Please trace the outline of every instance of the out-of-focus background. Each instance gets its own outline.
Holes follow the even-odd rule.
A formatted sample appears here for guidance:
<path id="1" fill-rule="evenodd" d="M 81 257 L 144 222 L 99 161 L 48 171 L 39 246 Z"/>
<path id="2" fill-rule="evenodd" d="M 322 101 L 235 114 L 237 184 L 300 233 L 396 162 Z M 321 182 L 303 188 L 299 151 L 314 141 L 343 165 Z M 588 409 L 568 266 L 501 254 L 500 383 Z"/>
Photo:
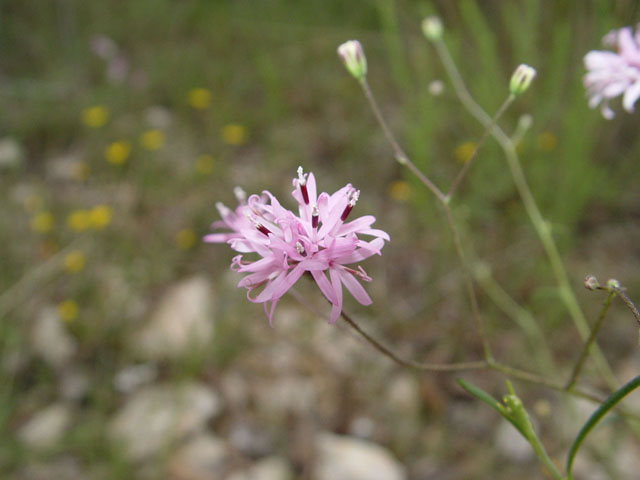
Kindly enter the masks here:
<path id="1" fill-rule="evenodd" d="M 228 266 L 234 253 L 226 246 L 200 242 L 217 216 L 216 200 L 234 206 L 233 186 L 240 185 L 249 193 L 269 190 L 291 207 L 291 180 L 299 164 L 315 173 L 321 190 L 332 192 L 349 181 L 362 191 L 356 214 L 374 214 L 393 240 L 364 266 L 374 280 L 366 286 L 375 304 L 364 308 L 348 297 L 344 307 L 368 330 L 410 358 L 435 362 L 473 360 L 481 357 L 446 223 L 434 199 L 392 159 L 392 155 L 357 85 L 337 59 L 336 46 L 350 38 L 360 39 L 368 55 L 371 87 L 411 158 L 444 189 L 473 150 L 483 130 L 460 106 L 432 48 L 420 33 L 422 17 L 437 12 L 446 26 L 445 38 L 475 98 L 492 114 L 507 96 L 509 75 L 521 61 L 537 67 L 539 77 L 499 123 L 513 133 L 522 114 L 532 114 L 533 123 L 519 147 L 526 175 L 564 255 L 573 286 L 592 323 L 604 297 L 581 287 L 585 274 L 616 278 L 639 300 L 640 220 L 638 116 L 621 112 L 611 122 L 588 108 L 582 83 L 584 53 L 601 47 L 601 37 L 612 29 L 637 23 L 640 11 L 637 1 L 521 2 L 479 1 L 250 1 L 138 0 L 130 1 L 30 0 L 1 2 L 0 6 L 0 470 L 10 479 L 100 479 L 123 478 L 202 480 L 543 478 L 531 450 L 494 411 L 465 395 L 451 374 L 413 374 L 379 356 L 342 324 L 326 325 L 327 306 L 311 281 L 296 286 L 303 304 L 288 296 L 277 307 L 274 330 L 269 327 L 261 306 L 249 303 Z M 489 140 L 452 204 L 470 255 L 485 262 L 492 274 L 480 290 L 480 303 L 498 359 L 558 379 L 567 377 L 582 345 L 554 287 L 554 277 L 522 207 L 498 146 Z M 534 386 L 516 384 L 552 457 L 562 462 L 571 440 L 594 406 Z M 613 419 L 588 440 L 575 468 L 579 478 L 636 478 L 640 443 L 626 423 Z M 621 382 L 639 374 L 637 335 L 631 314 L 616 302 L 598 339 Z M 532 340 L 519 327 L 505 293 L 528 308 L 543 333 Z M 499 374 L 483 372 L 459 375 L 500 396 L 506 387 Z M 604 387 L 588 363 L 582 382 L 595 391 Z"/>

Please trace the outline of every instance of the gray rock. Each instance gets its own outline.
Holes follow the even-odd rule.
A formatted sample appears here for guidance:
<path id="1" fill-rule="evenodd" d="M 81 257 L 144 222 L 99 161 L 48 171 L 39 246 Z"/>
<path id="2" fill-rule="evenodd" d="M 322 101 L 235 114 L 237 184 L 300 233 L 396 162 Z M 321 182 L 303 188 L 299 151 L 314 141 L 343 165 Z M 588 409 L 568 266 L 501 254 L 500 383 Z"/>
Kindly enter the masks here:
<path id="1" fill-rule="evenodd" d="M 226 480 L 291 480 L 294 474 L 289 463 L 283 458 L 274 456 L 266 458 L 258 462 L 252 467 L 245 471 L 241 472 L 236 472 L 230 475 Z"/>
<path id="2" fill-rule="evenodd" d="M 191 440 L 179 449 L 172 457 L 169 462 L 169 466 L 170 478 L 177 480 L 218 480 L 222 477 L 228 455 L 228 450 L 224 442 L 220 439 L 210 434 L 201 434 Z"/>
<path id="3" fill-rule="evenodd" d="M 126 455 L 132 460 L 141 460 L 155 454 L 172 442 L 203 430 L 208 420 L 217 415 L 221 409 L 221 402 L 217 393 L 201 385 L 191 384 L 178 386 L 166 385 L 148 387 L 136 392 L 120 410 L 116 413 L 109 426 L 109 432 L 113 440 L 124 445 Z"/>
<path id="4" fill-rule="evenodd" d="M 0 170 L 18 167 L 24 161 L 24 151 L 21 145 L 13 138 L 9 137 L 0 139 Z"/>
<path id="5" fill-rule="evenodd" d="M 143 357 L 149 359 L 175 358 L 205 347 L 209 344 L 213 334 L 213 321 L 211 315 L 211 305 L 212 291 L 210 283 L 205 277 L 197 276 L 183 281 L 171 288 L 160 301 L 150 320 L 134 338 L 132 346 Z"/>
<path id="6" fill-rule="evenodd" d="M 497 450 L 505 457 L 512 461 L 524 463 L 532 459 L 534 455 L 532 447 L 516 429 L 512 424 L 502 418 L 495 433 L 495 445 Z"/>
<path id="7" fill-rule="evenodd" d="M 130 393 L 132 392 L 141 386 L 152 382 L 158 375 L 157 367 L 152 364 L 141 364 L 137 365 L 131 365 L 124 368 L 117 373 L 114 378 L 114 386 L 120 393 Z"/>
<path id="8" fill-rule="evenodd" d="M 76 351 L 77 347 L 75 340 L 66 330 L 62 322 L 54 308 L 45 308 L 40 313 L 32 329 L 30 336 L 33 352 L 54 368 L 60 368 L 69 362 Z"/>
<path id="9" fill-rule="evenodd" d="M 376 444 L 348 437 L 335 435 L 323 432 L 316 437 L 315 444 L 317 451 L 317 460 L 314 479 L 319 480 L 403 480 L 407 478 L 405 468 L 394 459 L 388 450 Z"/>
<path id="10" fill-rule="evenodd" d="M 18 430 L 18 438 L 26 445 L 34 449 L 45 449 L 56 444 L 67 430 L 71 424 L 72 416 L 71 410 L 67 405 L 60 403 L 55 403 L 36 413 Z"/>
<path id="11" fill-rule="evenodd" d="M 69 367 L 62 372 L 59 383 L 59 393 L 65 400 L 74 401 L 79 401 L 86 395 L 90 387 L 90 380 L 88 374 L 80 369 L 79 368 Z"/>

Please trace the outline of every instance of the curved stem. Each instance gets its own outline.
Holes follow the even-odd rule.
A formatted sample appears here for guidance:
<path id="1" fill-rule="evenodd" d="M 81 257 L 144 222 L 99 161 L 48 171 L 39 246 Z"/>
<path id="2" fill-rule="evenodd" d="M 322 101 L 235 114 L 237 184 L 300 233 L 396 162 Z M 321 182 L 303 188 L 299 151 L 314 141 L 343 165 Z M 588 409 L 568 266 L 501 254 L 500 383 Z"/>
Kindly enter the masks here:
<path id="1" fill-rule="evenodd" d="M 492 120 L 486 112 L 474 100 L 467 89 L 453 61 L 445 44 L 442 40 L 434 41 L 436 50 L 453 84 L 455 90 L 462 104 L 480 123 L 491 131 L 491 135 L 495 138 L 504 151 L 511 174 L 526 211 L 547 255 L 556 279 L 560 296 L 575 325 L 583 341 L 588 339 L 590 332 L 588 324 L 571 287 L 567 273 L 556 245 L 553 239 L 548 223 L 543 217 L 532 194 L 521 166 L 514 144 L 499 126 L 495 125 L 491 126 Z M 612 389 L 616 389 L 617 381 L 613 373 L 597 344 L 592 348 L 592 354 L 601 374 Z"/>
<path id="2" fill-rule="evenodd" d="M 493 357 L 486 333 L 485 325 L 481 315 L 478 303 L 477 296 L 473 282 L 471 270 L 466 260 L 462 246 L 458 230 L 455 225 L 451 210 L 448 204 L 443 204 L 449 228 L 452 234 L 455 249 L 458 257 L 463 267 L 465 288 L 471 305 L 474 320 L 482 343 L 485 360 L 491 361 Z"/>
<path id="3" fill-rule="evenodd" d="M 471 156 L 464 164 L 464 165 L 454 180 L 445 197 L 449 199 L 453 196 L 480 150 L 489 136 L 493 127 L 499 119 L 515 99 L 514 95 L 510 94 L 491 120 L 490 124 L 486 127 Z"/>
<path id="4" fill-rule="evenodd" d="M 347 324 L 375 349 L 400 366 L 426 372 L 453 372 L 475 370 L 492 370 L 500 372 L 509 377 L 528 383 L 539 385 L 561 393 L 565 393 L 597 403 L 602 403 L 604 399 L 587 391 L 574 387 L 566 389 L 564 384 L 556 382 L 527 371 L 508 366 L 494 360 L 489 361 L 483 360 L 445 364 L 435 364 L 419 362 L 403 358 L 381 342 L 377 340 L 360 327 L 358 323 L 343 311 L 341 315 Z M 640 420 L 640 416 L 623 408 L 618 408 L 619 413 L 626 417 Z"/>
<path id="5" fill-rule="evenodd" d="M 457 256 L 463 268 L 465 277 L 465 286 L 471 307 L 475 324 L 482 343 L 485 360 L 488 361 L 492 359 L 491 349 L 486 334 L 484 323 L 479 311 L 478 303 L 470 267 L 466 261 L 459 234 L 454 222 L 449 202 L 449 197 L 443 194 L 441 190 L 419 170 L 400 146 L 393 133 L 386 122 L 365 77 L 359 82 L 374 114 L 386 137 L 394 150 L 395 156 L 399 163 L 408 167 L 436 197 L 444 208 L 448 226 L 451 231 Z"/>
<path id="6" fill-rule="evenodd" d="M 574 367 L 570 378 L 566 385 L 566 389 L 571 388 L 576 382 L 591 347 L 602 324 L 608 310 L 616 293 L 611 291 L 605 300 L 605 301 L 595 325 L 594 326 L 588 339 L 584 346 L 580 356 Z"/>
<path id="7" fill-rule="evenodd" d="M 627 294 L 624 288 L 611 288 L 623 301 L 630 310 L 639 325 L 640 325 L 640 312 L 637 307 Z"/>
<path id="8" fill-rule="evenodd" d="M 486 361 L 479 361 L 444 364 L 439 364 L 423 363 L 405 359 L 401 357 L 386 346 L 374 338 L 366 332 L 347 314 L 343 311 L 341 315 L 345 322 L 366 340 L 372 346 L 381 353 L 389 358 L 396 363 L 402 366 L 423 371 L 437 372 L 450 371 L 461 371 L 482 369 L 486 369 L 488 365 Z"/>
<path id="9" fill-rule="evenodd" d="M 359 82 L 365 95 L 376 118 L 383 131 L 385 136 L 391 145 L 396 159 L 399 163 L 408 167 L 433 194 L 442 202 L 446 202 L 446 198 L 440 189 L 419 170 L 406 154 L 400 146 L 384 118 L 367 81 L 364 76 L 360 82 Z"/>

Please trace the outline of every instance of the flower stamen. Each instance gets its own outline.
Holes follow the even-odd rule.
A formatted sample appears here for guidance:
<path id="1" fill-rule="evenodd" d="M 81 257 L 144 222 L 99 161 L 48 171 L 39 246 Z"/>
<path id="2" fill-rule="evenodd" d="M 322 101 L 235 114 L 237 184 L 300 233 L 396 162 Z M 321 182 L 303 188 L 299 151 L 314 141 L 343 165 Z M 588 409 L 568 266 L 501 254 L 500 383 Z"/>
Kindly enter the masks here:
<path id="1" fill-rule="evenodd" d="M 304 203 L 307 205 L 309 204 L 309 199 L 308 192 L 306 184 L 306 174 L 304 174 L 302 166 L 299 166 L 297 170 L 298 176 L 298 184 L 300 188 Z"/>
<path id="2" fill-rule="evenodd" d="M 345 221 L 351 211 L 356 204 L 358 200 L 360 192 L 359 190 L 353 190 L 353 191 L 349 193 L 349 202 L 342 214 L 341 217 L 341 221 Z"/>

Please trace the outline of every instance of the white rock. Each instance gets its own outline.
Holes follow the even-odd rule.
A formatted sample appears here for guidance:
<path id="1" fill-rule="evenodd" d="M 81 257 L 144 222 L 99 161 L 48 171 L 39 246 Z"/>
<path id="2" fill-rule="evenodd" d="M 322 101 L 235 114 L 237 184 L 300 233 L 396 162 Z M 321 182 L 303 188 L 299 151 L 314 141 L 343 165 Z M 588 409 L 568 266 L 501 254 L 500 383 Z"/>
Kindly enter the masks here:
<path id="1" fill-rule="evenodd" d="M 59 390 L 60 394 L 64 399 L 72 401 L 77 401 L 83 398 L 87 393 L 90 387 L 90 380 L 87 373 L 77 368 L 70 367 L 65 369 L 62 373 L 59 383 Z"/>
<path id="2" fill-rule="evenodd" d="M 314 479 L 319 480 L 403 480 L 407 478 L 406 472 L 403 466 L 398 463 L 386 449 L 376 444 L 352 438 L 325 433 L 321 433 L 316 438 L 317 460 Z"/>
<path id="3" fill-rule="evenodd" d="M 526 462 L 533 458 L 534 454 L 531 446 L 514 426 L 506 420 L 501 419 L 498 427 L 495 433 L 495 444 L 498 451 L 507 458 L 515 462 Z"/>
<path id="4" fill-rule="evenodd" d="M 66 405 L 61 403 L 55 403 L 38 412 L 25 424 L 18 430 L 18 438 L 29 447 L 36 449 L 42 449 L 53 446 L 62 436 L 68 428 L 72 419 L 71 409 Z"/>
<path id="5" fill-rule="evenodd" d="M 312 410 L 317 400 L 317 393 L 313 379 L 304 377 L 297 375 L 289 375 L 287 376 L 277 377 L 271 380 L 259 383 L 256 387 L 256 402 L 259 409 L 269 414 L 276 416 L 283 416 L 289 413 L 303 414 Z"/>
<path id="6" fill-rule="evenodd" d="M 216 480 L 222 478 L 222 471 L 225 466 L 225 462 L 228 456 L 228 449 L 222 440 L 210 434 L 201 434 L 191 440 L 179 449 L 172 457 L 169 462 L 170 478 L 180 480 Z"/>
<path id="7" fill-rule="evenodd" d="M 213 335 L 213 325 L 211 315 L 211 303 L 212 291 L 210 283 L 207 279 L 201 276 L 196 276 L 181 282 L 170 289 L 160 301 L 148 324 L 134 337 L 132 345 L 143 357 L 151 359 L 174 358 L 204 347 L 208 345 Z"/>
<path id="8" fill-rule="evenodd" d="M 293 472 L 291 467 L 287 461 L 283 458 L 274 456 L 266 458 L 258 462 L 251 468 L 243 472 L 236 472 L 230 475 L 226 480 L 289 480 L 293 478 Z"/>
<path id="9" fill-rule="evenodd" d="M 109 427 L 109 431 L 113 440 L 124 443 L 126 454 L 131 460 L 139 460 L 153 455 L 173 441 L 202 430 L 209 419 L 220 413 L 221 405 L 219 397 L 215 392 L 201 385 L 190 384 L 178 386 L 166 385 L 147 387 L 135 393 L 129 400 L 115 415 Z"/>
<path id="10" fill-rule="evenodd" d="M 117 373 L 114 378 L 114 386 L 120 393 L 131 393 L 139 387 L 152 382 L 157 377 L 158 373 L 157 367 L 152 364 L 141 364 L 137 365 L 131 365 L 124 368 Z"/>
<path id="11" fill-rule="evenodd" d="M 48 177 L 58 180 L 74 180 L 78 179 L 78 171 L 82 168 L 81 157 L 80 153 L 75 152 L 64 155 L 51 158 L 46 161 L 46 169 Z"/>
<path id="12" fill-rule="evenodd" d="M 418 414 L 421 405 L 420 386 L 415 376 L 407 374 L 401 374 L 392 378 L 388 387 L 388 394 L 387 403 L 390 408 L 407 416 L 414 416 Z"/>
<path id="13" fill-rule="evenodd" d="M 13 168 L 19 166 L 24 157 L 24 152 L 22 147 L 14 138 L 8 137 L 0 139 L 0 169 L 7 168 Z"/>
<path id="14" fill-rule="evenodd" d="M 76 351 L 77 347 L 76 343 L 72 336 L 67 332 L 54 308 L 45 308 L 40 313 L 31 332 L 31 343 L 34 352 L 50 365 L 55 368 L 59 368 L 67 364 Z"/>

